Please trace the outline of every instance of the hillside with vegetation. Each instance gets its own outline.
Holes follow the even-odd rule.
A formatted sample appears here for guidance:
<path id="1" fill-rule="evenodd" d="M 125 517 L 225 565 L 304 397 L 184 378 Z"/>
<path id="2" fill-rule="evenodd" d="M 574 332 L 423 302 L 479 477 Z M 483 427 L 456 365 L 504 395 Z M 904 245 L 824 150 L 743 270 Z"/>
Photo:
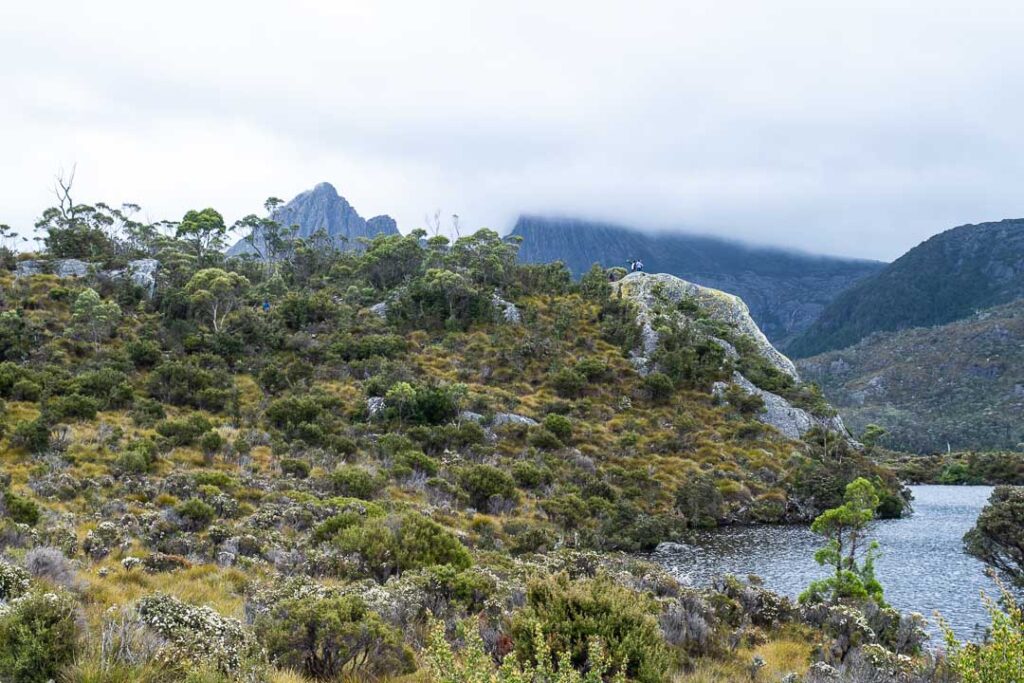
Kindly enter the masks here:
<path id="1" fill-rule="evenodd" d="M 854 433 L 860 434 L 869 424 L 876 424 L 888 431 L 878 442 L 890 448 L 917 453 L 932 453 L 952 450 L 1021 450 L 1024 446 L 1024 336 L 1024 299 L 989 309 L 966 319 L 936 327 L 908 329 L 897 333 L 875 334 L 851 347 L 796 361 L 801 373 L 809 380 L 819 384 L 828 400 L 837 408 Z"/>
<path id="2" fill-rule="evenodd" d="M 536 216 L 521 216 L 509 236 L 522 239 L 519 258 L 530 263 L 544 263 L 562 260 L 576 276 L 583 275 L 595 262 L 607 267 L 623 267 L 631 259 L 641 259 L 647 271 L 671 274 L 695 283 L 737 295 L 748 305 L 754 319 L 769 339 L 781 348 L 813 322 L 836 296 L 857 282 L 880 271 L 886 265 L 880 262 L 813 255 L 776 248 L 748 245 L 722 238 L 673 232 L 646 232 L 624 226 L 585 220 Z"/>
<path id="3" fill-rule="evenodd" d="M 180 222 L 145 225 L 110 207 L 71 205 L 45 213 L 46 250 L 36 256 L 5 251 L 0 279 L 0 434 L 0 681 L 307 681 L 409 677 L 413 680 L 595 681 L 600 673 L 639 681 L 777 679 L 791 673 L 813 683 L 847 671 L 882 671 L 896 665 L 923 682 L 939 665 L 920 653 L 921 623 L 884 605 L 867 556 L 821 554 L 837 571 L 797 605 L 752 582 L 727 577 L 711 588 L 689 588 L 634 554 L 683 537 L 690 528 L 740 523 L 814 522 L 825 539 L 857 533 L 873 515 L 899 516 L 905 504 L 900 484 L 829 426 L 828 408 L 748 326 L 735 300 L 677 285 L 629 291 L 640 280 L 595 268 L 576 283 L 562 264 L 520 265 L 514 245 L 485 230 L 452 242 L 422 233 L 378 237 L 358 251 L 341 251 L 322 233 L 277 242 L 275 259 L 224 258 L 226 225 L 215 210 L 190 211 Z M 764 421 L 768 394 L 823 421 L 800 438 L 788 437 Z M 248 217 L 245 224 L 274 236 L 280 227 L 270 218 Z"/>
<path id="4" fill-rule="evenodd" d="M 1024 298 L 1024 218 L 962 226 L 937 234 L 909 251 L 880 272 L 855 284 L 834 299 L 814 322 L 786 347 L 787 352 L 796 357 L 805 357 L 848 347 L 876 332 L 895 331 L 911 328 L 940 325 L 966 318 L 982 310 Z"/>

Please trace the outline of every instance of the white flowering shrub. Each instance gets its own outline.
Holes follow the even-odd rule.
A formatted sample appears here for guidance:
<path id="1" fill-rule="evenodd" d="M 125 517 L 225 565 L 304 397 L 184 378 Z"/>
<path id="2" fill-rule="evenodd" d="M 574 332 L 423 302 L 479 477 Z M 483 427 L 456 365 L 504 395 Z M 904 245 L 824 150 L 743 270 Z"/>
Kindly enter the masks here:
<path id="1" fill-rule="evenodd" d="M 79 650 L 80 640 L 77 605 L 70 595 L 62 591 L 55 593 L 30 592 L 19 596 L 0 607 L 0 681 L 16 683 L 45 683 L 55 678 L 61 667 L 73 660 Z"/>
<path id="2" fill-rule="evenodd" d="M 237 620 L 224 617 L 210 607 L 189 605 L 171 596 L 156 594 L 141 599 L 137 606 L 138 613 L 145 624 L 169 643 L 161 655 L 171 661 L 183 661 L 198 666 L 213 667 L 236 680 L 249 681 L 260 680 L 265 663 L 265 655 L 249 631 Z"/>
<path id="3" fill-rule="evenodd" d="M 88 556 L 95 560 L 101 559 L 109 554 L 113 548 L 119 544 L 121 539 L 120 531 L 117 525 L 110 521 L 103 521 L 98 524 L 96 528 L 88 532 L 83 542 L 83 549 Z"/>
<path id="4" fill-rule="evenodd" d="M 27 571 L 16 565 L 0 559 L 0 603 L 19 597 L 29 590 L 31 583 L 30 576 Z"/>

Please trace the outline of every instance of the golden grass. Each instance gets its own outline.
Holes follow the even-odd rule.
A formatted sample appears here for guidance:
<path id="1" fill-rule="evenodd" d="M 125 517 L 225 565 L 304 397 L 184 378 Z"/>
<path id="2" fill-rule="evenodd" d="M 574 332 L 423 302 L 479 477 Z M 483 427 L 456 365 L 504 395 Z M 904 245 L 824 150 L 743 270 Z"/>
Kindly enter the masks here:
<path id="1" fill-rule="evenodd" d="M 791 673 L 804 674 L 809 666 L 810 647 L 808 635 L 794 630 L 780 633 L 767 643 L 754 647 L 744 647 L 737 650 L 732 657 L 726 660 L 718 660 L 705 658 L 698 659 L 693 670 L 675 677 L 675 683 L 733 683 L 743 681 L 777 681 L 787 674 Z M 760 656 L 765 664 L 753 680 L 750 674 L 750 665 L 754 658 Z"/>

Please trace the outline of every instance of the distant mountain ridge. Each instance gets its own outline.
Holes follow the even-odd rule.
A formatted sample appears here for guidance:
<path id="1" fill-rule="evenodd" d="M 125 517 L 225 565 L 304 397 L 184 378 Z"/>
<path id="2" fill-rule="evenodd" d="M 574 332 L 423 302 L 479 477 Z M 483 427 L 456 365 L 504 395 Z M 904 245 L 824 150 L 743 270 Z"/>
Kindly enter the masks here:
<path id="1" fill-rule="evenodd" d="M 607 267 L 627 265 L 627 259 L 640 258 L 648 271 L 669 273 L 701 285 L 738 295 L 748 306 L 754 319 L 772 342 L 783 348 L 790 339 L 810 325 L 833 298 L 856 282 L 881 270 L 886 264 L 878 262 L 808 255 L 776 248 L 751 246 L 719 238 L 675 233 L 649 233 L 619 225 L 566 218 L 521 216 L 509 235 L 522 237 L 519 258 L 526 262 L 564 261 L 576 276 L 583 273 L 595 262 Z"/>
<path id="2" fill-rule="evenodd" d="M 968 317 L 975 312 L 1024 297 L 1024 219 L 1009 219 L 1001 221 L 960 226 L 934 236 L 909 251 L 877 274 L 856 284 L 836 298 L 812 325 L 786 348 L 791 356 L 804 357 L 847 347 L 875 332 L 943 324 Z"/>
<path id="3" fill-rule="evenodd" d="M 882 443 L 893 448 L 920 453 L 964 449 L 1015 449 L 1024 441 L 1024 317 L 1024 298 L 945 325 L 884 333 L 877 332 L 850 347 L 796 361 L 803 378 L 819 383 L 827 399 L 836 407 L 855 434 L 871 422 L 889 430 Z"/>
<path id="4" fill-rule="evenodd" d="M 352 205 L 328 182 L 321 182 L 312 189 L 301 193 L 273 213 L 273 218 L 284 226 L 299 225 L 298 237 L 307 238 L 323 228 L 341 249 L 358 249 L 358 238 L 372 238 L 378 235 L 399 235 L 396 221 L 386 214 L 364 220 Z M 243 238 L 228 250 L 229 257 L 252 252 L 252 248 Z"/>

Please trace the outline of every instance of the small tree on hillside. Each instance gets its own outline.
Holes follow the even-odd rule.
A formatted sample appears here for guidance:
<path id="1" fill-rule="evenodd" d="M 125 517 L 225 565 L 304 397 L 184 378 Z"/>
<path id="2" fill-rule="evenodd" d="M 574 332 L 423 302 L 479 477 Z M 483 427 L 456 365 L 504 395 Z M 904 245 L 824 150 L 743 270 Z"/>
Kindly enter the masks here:
<path id="1" fill-rule="evenodd" d="M 188 244 L 196 259 L 196 263 L 202 265 L 212 252 L 218 252 L 224 247 L 227 227 L 221 214 L 212 208 L 207 208 L 200 211 L 192 210 L 186 213 L 176 229 L 176 237 Z"/>
<path id="2" fill-rule="evenodd" d="M 98 348 L 100 342 L 110 336 L 121 317 L 121 310 L 115 301 L 103 301 L 99 294 L 91 288 L 87 288 L 76 298 L 72 311 L 72 331 L 89 339 Z"/>
<path id="3" fill-rule="evenodd" d="M 866 426 L 860 437 L 861 442 L 870 450 L 873 450 L 879 442 L 887 433 L 886 429 L 876 424 L 871 423 Z"/>
<path id="4" fill-rule="evenodd" d="M 227 315 L 237 308 L 249 287 L 249 280 L 238 273 L 228 272 L 218 268 L 208 268 L 196 272 L 186 286 L 186 290 L 190 303 L 208 317 L 215 332 L 219 332 Z"/>
<path id="5" fill-rule="evenodd" d="M 798 598 L 805 603 L 828 602 L 837 603 L 844 600 L 863 600 L 871 598 L 882 604 L 882 588 L 874 576 L 874 561 L 877 556 L 878 543 L 874 541 L 868 542 L 865 536 L 866 527 L 873 518 L 880 501 L 876 487 L 869 481 L 861 477 L 846 486 L 843 505 L 825 511 L 812 523 L 811 530 L 827 539 L 827 544 L 815 553 L 815 559 L 819 565 L 831 567 L 835 573 L 828 578 L 813 582 Z"/>

